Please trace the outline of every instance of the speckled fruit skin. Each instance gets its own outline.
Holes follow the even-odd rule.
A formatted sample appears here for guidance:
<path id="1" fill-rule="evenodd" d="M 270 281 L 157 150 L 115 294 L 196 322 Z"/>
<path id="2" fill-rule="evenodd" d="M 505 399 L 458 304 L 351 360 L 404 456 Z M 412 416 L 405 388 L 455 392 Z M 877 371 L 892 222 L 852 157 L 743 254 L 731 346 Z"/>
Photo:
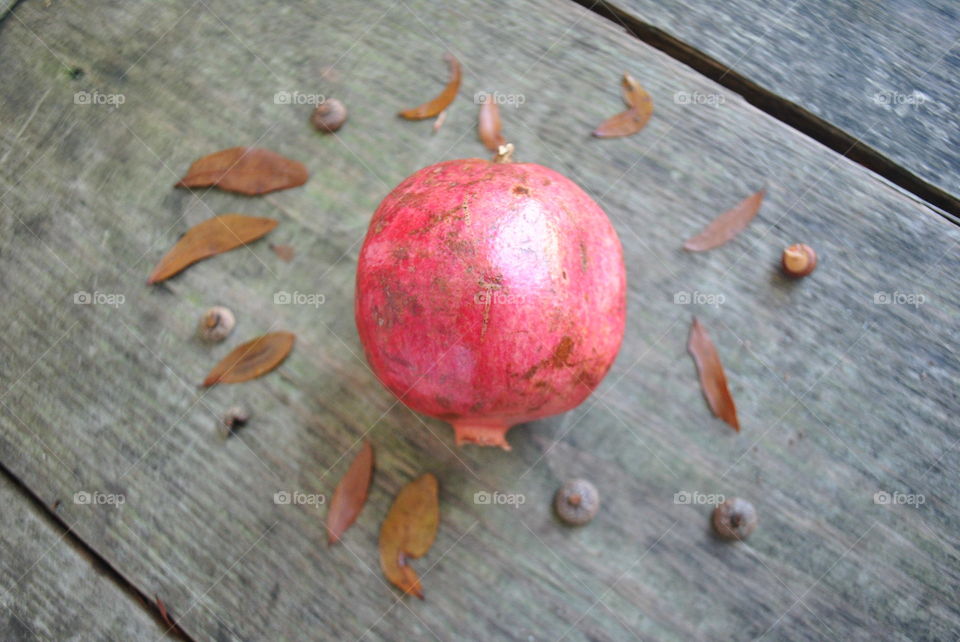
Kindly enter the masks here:
<path id="1" fill-rule="evenodd" d="M 607 373 L 620 347 L 625 324 L 625 273 L 620 240 L 603 210 L 577 185 L 551 169 L 535 164 L 465 159 L 438 163 L 416 172 L 393 190 L 374 213 L 359 257 L 355 308 L 357 327 L 370 365 L 381 381 L 411 409 L 452 423 L 458 444 L 475 443 L 509 448 L 504 434 L 513 425 L 571 410 L 587 398 Z"/>

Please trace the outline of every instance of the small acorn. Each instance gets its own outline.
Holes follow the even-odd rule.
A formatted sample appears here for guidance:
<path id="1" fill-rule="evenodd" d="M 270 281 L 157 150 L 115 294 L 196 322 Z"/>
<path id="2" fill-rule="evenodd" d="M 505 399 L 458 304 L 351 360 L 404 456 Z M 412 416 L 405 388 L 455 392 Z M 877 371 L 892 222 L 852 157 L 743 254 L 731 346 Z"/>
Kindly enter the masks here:
<path id="1" fill-rule="evenodd" d="M 796 278 L 801 278 L 807 276 L 813 272 L 817 264 L 817 257 L 815 252 L 810 246 L 803 244 L 792 244 L 783 251 L 782 258 L 782 268 L 787 275 Z"/>
<path id="2" fill-rule="evenodd" d="M 232 312 L 228 308 L 221 306 L 214 306 L 207 310 L 202 317 L 199 326 L 199 335 L 205 340 L 215 342 L 221 341 L 229 335 L 235 325 L 235 318 Z"/>
<path id="3" fill-rule="evenodd" d="M 225 436 L 229 437 L 235 432 L 237 428 L 241 427 L 249 421 L 250 413 L 248 409 L 242 406 L 233 406 L 225 412 L 221 420 L 221 427 Z"/>
<path id="4" fill-rule="evenodd" d="M 554 501 L 554 507 L 561 520 L 570 525 L 582 525 L 591 521 L 597 513 L 599 508 L 599 495 L 595 486 L 589 481 L 582 479 L 573 479 L 564 483 L 557 492 Z"/>
<path id="5" fill-rule="evenodd" d="M 726 500 L 715 508 L 712 517 L 713 526 L 718 536 L 724 539 L 733 540 L 742 540 L 747 538 L 755 529 L 757 525 L 757 514 L 753 505 L 749 501 L 735 497 Z"/>
<path id="6" fill-rule="evenodd" d="M 330 98 L 325 100 L 317 106 L 312 115 L 310 120 L 314 127 L 319 131 L 329 133 L 335 132 L 340 129 L 346 120 L 348 115 L 345 105 L 340 101 L 334 98 Z"/>

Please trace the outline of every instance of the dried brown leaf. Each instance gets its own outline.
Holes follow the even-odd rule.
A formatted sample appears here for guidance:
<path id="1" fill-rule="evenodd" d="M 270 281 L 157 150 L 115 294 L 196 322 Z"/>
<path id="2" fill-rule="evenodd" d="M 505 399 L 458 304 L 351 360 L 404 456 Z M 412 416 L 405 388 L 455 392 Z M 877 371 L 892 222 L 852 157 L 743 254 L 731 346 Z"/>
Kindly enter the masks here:
<path id="1" fill-rule="evenodd" d="M 272 244 L 269 246 L 280 259 L 286 262 L 292 261 L 295 255 L 295 247 L 288 245 L 278 245 Z"/>
<path id="2" fill-rule="evenodd" d="M 482 103 L 480 107 L 478 121 L 478 131 L 479 137 L 488 150 L 496 152 L 500 146 L 505 144 L 505 140 L 501 133 L 501 121 L 499 113 L 499 107 L 490 94 L 485 94 L 486 98 Z"/>
<path id="3" fill-rule="evenodd" d="M 280 331 L 264 335 L 239 345 L 214 367 L 203 382 L 203 386 L 207 387 L 220 383 L 236 383 L 253 379 L 269 372 L 275 368 L 287 357 L 293 346 L 295 338 L 293 333 Z"/>
<path id="4" fill-rule="evenodd" d="M 715 415 L 730 425 L 739 432 L 740 428 L 733 399 L 728 388 L 725 374 L 717 351 L 705 328 L 695 317 L 691 327 L 688 344 L 688 350 L 693 357 L 697 367 L 703 392 L 711 409 Z"/>
<path id="5" fill-rule="evenodd" d="M 761 190 L 748 197 L 732 208 L 717 217 L 699 234 L 687 240 L 684 244 L 684 249 L 691 251 L 703 251 L 715 248 L 729 241 L 746 228 L 759 211 L 765 194 L 765 190 Z"/>
<path id="6" fill-rule="evenodd" d="M 213 186 L 247 195 L 258 195 L 277 190 L 299 186 L 306 182 L 308 175 L 306 167 L 300 162 L 292 160 L 266 149 L 249 147 L 233 147 L 202 157 L 193 163 L 184 177 L 174 186 L 188 188 Z"/>
<path id="7" fill-rule="evenodd" d="M 603 122 L 593 133 L 594 136 L 603 138 L 629 136 L 638 132 L 646 125 L 653 113 L 653 107 L 652 98 L 640 84 L 627 73 L 625 73 L 622 80 L 622 90 L 624 100 L 628 107 L 626 111 L 619 113 Z"/>
<path id="8" fill-rule="evenodd" d="M 450 105 L 456 96 L 459 89 L 461 78 L 461 67 L 459 61 L 449 53 L 444 56 L 451 68 L 451 78 L 441 93 L 433 99 L 417 107 L 398 112 L 401 117 L 411 120 L 419 120 L 433 117 L 438 115 Z"/>
<path id="9" fill-rule="evenodd" d="M 148 284 L 160 282 L 178 273 L 193 263 L 226 251 L 231 250 L 261 238 L 275 228 L 279 221 L 273 219 L 247 216 L 239 214 L 225 214 L 204 221 L 188 230 L 158 263 L 148 278 Z"/>
<path id="10" fill-rule="evenodd" d="M 374 453 L 370 443 L 365 441 L 362 448 L 337 486 L 334 492 L 327 515 L 326 525 L 328 533 L 328 546 L 339 542 L 342 535 L 356 519 L 366 502 L 374 468 Z"/>
<path id="11" fill-rule="evenodd" d="M 407 563 L 408 558 L 418 558 L 426 554 L 433 544 L 439 522 L 438 485 L 435 475 L 427 473 L 406 485 L 398 494 L 381 528 L 379 543 L 381 567 L 388 580 L 407 594 L 413 594 L 423 600 L 424 596 L 418 576 Z"/>

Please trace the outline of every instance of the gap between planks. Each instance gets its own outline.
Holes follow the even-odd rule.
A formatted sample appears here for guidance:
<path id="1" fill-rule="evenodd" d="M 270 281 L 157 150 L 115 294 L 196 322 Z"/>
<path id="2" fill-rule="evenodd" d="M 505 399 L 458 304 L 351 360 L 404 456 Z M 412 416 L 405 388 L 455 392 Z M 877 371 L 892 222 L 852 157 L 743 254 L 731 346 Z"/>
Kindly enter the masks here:
<path id="1" fill-rule="evenodd" d="M 175 629 L 171 629 L 164 620 L 156 603 L 141 591 L 93 548 L 77 535 L 69 525 L 57 514 L 55 510 L 36 494 L 4 464 L 0 462 L 0 475 L 9 481 L 16 490 L 40 515 L 40 519 L 52 529 L 59 530 L 63 537 L 62 544 L 72 547 L 82 553 L 83 557 L 89 561 L 91 567 L 103 573 L 106 577 L 143 608 L 164 632 L 164 638 L 186 642 L 195 642 L 193 638 L 189 637 L 181 627 L 179 632 Z"/>
<path id="2" fill-rule="evenodd" d="M 14 0 L 6 10 L 0 10 L 0 27 L 2 27 L 3 23 L 7 20 L 14 11 L 24 0 Z"/>
<path id="3" fill-rule="evenodd" d="M 878 175 L 931 205 L 936 212 L 955 225 L 960 225 L 960 198 L 928 182 L 850 134 L 797 104 L 773 93 L 712 57 L 655 26 L 601 0 L 571 0 L 586 9 L 622 27 L 627 33 L 739 95 L 756 108 Z"/>

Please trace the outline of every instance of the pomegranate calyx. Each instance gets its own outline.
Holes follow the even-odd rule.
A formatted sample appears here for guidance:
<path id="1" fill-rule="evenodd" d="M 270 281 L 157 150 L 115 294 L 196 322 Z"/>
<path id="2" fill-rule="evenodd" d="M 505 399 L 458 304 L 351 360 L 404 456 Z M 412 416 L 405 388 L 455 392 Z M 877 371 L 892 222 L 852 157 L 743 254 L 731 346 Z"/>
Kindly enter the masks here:
<path id="1" fill-rule="evenodd" d="M 458 447 L 467 444 L 474 444 L 486 446 L 498 446 L 507 451 L 513 450 L 504 437 L 511 426 L 503 424 L 480 424 L 468 421 L 452 423 L 455 433 L 455 442 Z"/>

